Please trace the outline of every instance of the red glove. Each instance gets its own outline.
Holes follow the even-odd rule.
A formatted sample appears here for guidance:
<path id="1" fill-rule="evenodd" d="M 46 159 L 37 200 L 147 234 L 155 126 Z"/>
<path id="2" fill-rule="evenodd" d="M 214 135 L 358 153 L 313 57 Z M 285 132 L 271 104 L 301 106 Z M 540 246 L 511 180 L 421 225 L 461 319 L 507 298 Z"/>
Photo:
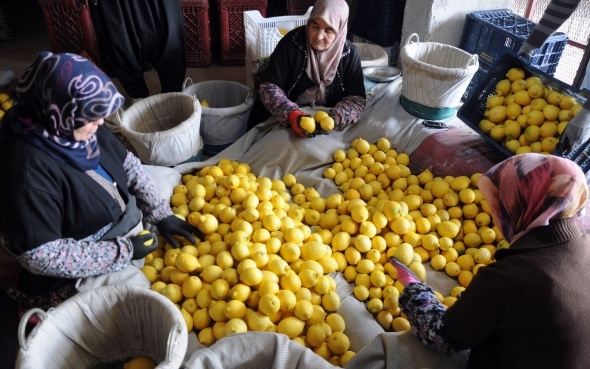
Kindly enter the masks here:
<path id="1" fill-rule="evenodd" d="M 398 280 L 403 284 L 401 285 L 407 286 L 408 284 L 417 282 L 420 283 L 420 280 L 409 268 L 393 257 L 389 259 L 391 263 L 395 268 L 397 272 Z"/>
<path id="2" fill-rule="evenodd" d="M 295 110 L 289 114 L 288 119 L 289 123 L 296 134 L 301 137 L 308 137 L 307 133 L 303 131 L 299 124 L 301 117 L 305 116 L 309 116 L 302 111 L 300 110 Z"/>

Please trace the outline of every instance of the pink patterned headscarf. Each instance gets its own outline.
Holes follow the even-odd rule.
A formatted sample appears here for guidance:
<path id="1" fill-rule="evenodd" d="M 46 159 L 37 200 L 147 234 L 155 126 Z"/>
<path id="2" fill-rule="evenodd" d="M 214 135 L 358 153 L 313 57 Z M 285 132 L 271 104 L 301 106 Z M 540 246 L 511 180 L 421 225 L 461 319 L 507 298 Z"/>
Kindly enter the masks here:
<path id="1" fill-rule="evenodd" d="M 513 242 L 534 228 L 548 225 L 551 220 L 556 219 L 582 216 L 584 205 L 588 197 L 588 189 L 584 174 L 577 164 L 568 159 L 550 155 L 528 153 L 511 157 L 493 167 L 483 176 L 479 180 L 478 185 L 491 210 L 494 222 L 500 229 L 508 242 Z"/>
<path id="2" fill-rule="evenodd" d="M 349 9 L 345 0 L 316 0 L 310 16 L 310 20 L 317 19 L 322 19 L 336 31 L 336 36 L 332 44 L 326 50 L 320 51 L 315 51 L 307 41 L 308 62 L 307 67 L 307 73 L 310 79 L 314 80 L 315 86 L 309 89 L 298 99 L 298 103 L 315 105 L 315 103 L 322 104 L 326 103 L 325 88 L 331 84 L 334 79 L 341 57 L 342 52 L 346 41 L 348 26 Z M 309 21 L 306 26 L 306 35 L 309 28 Z"/>

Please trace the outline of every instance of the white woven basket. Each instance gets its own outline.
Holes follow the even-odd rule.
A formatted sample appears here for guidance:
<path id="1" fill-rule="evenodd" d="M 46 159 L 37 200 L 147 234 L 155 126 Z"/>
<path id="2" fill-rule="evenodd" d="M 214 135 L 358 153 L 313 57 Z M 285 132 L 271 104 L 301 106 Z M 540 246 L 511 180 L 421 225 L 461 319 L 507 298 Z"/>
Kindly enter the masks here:
<path id="1" fill-rule="evenodd" d="M 142 356 L 152 358 L 157 364 L 156 369 L 178 369 L 182 363 L 187 350 L 188 338 L 187 328 L 180 310 L 166 297 L 149 289 L 132 286 L 104 286 L 74 296 L 46 313 L 40 309 L 29 310 L 22 318 L 19 328 L 19 342 L 21 346 L 17 360 L 16 369 L 85 369 L 109 363 L 124 362 L 132 358 Z M 26 323 L 31 316 L 37 314 L 42 320 L 25 339 L 24 334 Z"/>
<path id="2" fill-rule="evenodd" d="M 363 68 L 375 66 L 387 66 L 389 62 L 389 57 L 387 53 L 384 48 L 378 45 L 371 44 L 367 43 L 354 43 L 358 50 L 360 55 L 361 61 L 361 67 Z"/>
<path id="3" fill-rule="evenodd" d="M 130 142 L 135 149 L 138 156 L 145 164 L 167 166 L 173 166 L 197 156 L 200 148 L 201 105 L 195 98 L 180 92 L 173 92 L 154 95 L 136 102 L 123 113 L 120 126 L 121 132 Z"/>
<path id="4" fill-rule="evenodd" d="M 183 88 L 183 93 L 193 97 L 200 101 L 206 100 L 209 106 L 201 106 L 201 120 L 200 133 L 204 142 L 203 154 L 207 156 L 214 156 L 237 140 L 246 133 L 249 116 L 254 103 L 253 90 L 247 86 L 236 81 L 214 80 L 193 83 L 191 79 L 186 78 Z"/>
<path id="5" fill-rule="evenodd" d="M 418 35 L 414 33 L 408 39 L 405 46 L 401 49 L 400 56 L 403 71 L 402 90 L 400 101 L 405 110 L 414 115 L 426 119 L 447 119 L 455 115 L 461 99 L 473 76 L 479 67 L 478 57 L 453 46 L 434 42 L 418 42 Z"/>

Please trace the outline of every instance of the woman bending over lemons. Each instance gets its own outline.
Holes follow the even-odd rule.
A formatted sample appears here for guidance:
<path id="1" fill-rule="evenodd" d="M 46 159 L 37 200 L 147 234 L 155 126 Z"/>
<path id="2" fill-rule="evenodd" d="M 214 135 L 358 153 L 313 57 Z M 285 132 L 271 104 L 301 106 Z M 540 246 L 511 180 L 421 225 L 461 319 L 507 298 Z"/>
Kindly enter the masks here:
<path id="1" fill-rule="evenodd" d="M 138 158 L 128 151 L 103 124 L 104 118 L 122 106 L 124 99 L 110 79 L 91 62 L 77 55 L 40 52 L 16 84 L 15 105 L 4 117 L 0 131 L 0 274 L 0 355 L 10 363 L 16 357 L 18 314 L 35 307 L 47 310 L 80 291 L 111 284 L 133 284 L 149 287 L 149 283 L 140 270 L 131 264 L 132 260 L 141 260 L 158 246 L 155 233 L 137 236 L 144 223 L 155 225 L 163 237 L 174 246 L 178 247 L 174 235 L 184 236 L 194 243 L 193 234 L 200 236 L 200 231 L 176 217 L 143 168 Z M 143 244 L 150 240 L 154 241 L 150 247 Z"/>
<path id="2" fill-rule="evenodd" d="M 359 120 L 366 104 L 366 98 L 359 52 L 353 43 L 347 41 L 348 5 L 344 0 L 317 0 L 306 26 L 297 28 L 289 32 L 280 40 L 270 58 L 268 66 L 263 74 L 262 81 L 258 90 L 259 98 L 250 115 L 249 129 L 273 115 L 283 126 L 291 126 L 294 132 L 301 137 L 312 137 L 318 134 L 325 134 L 329 131 L 318 128 L 311 132 L 301 128 L 301 119 L 305 120 L 310 117 L 300 110 L 300 106 L 308 105 L 313 106 L 317 105 L 331 107 L 328 113 L 334 122 L 334 129 L 341 130 Z"/>
<path id="3" fill-rule="evenodd" d="M 408 317 L 418 338 L 431 348 L 445 353 L 471 348 L 467 368 L 491 368 L 506 369 L 541 368 L 580 369 L 590 367 L 590 267 L 590 236 L 577 226 L 576 218 L 583 216 L 588 190 L 583 171 L 573 162 L 562 157 L 529 153 L 514 156 L 493 167 L 479 179 L 479 188 L 490 206 L 494 222 L 511 246 L 497 251 L 495 255 L 496 262 L 480 268 L 467 288 L 452 306 L 446 310 L 427 284 L 420 282 L 410 269 L 396 260 L 392 261 L 405 288 L 399 298 L 400 308 Z"/>

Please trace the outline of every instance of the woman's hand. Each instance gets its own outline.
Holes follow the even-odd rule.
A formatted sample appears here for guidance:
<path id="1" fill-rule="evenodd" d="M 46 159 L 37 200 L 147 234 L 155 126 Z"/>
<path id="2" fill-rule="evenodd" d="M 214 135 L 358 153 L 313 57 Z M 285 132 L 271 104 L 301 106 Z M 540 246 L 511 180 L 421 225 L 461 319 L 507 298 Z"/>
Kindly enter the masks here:
<path id="1" fill-rule="evenodd" d="M 417 282 L 421 282 L 419 278 L 409 268 L 393 257 L 389 258 L 391 265 L 393 265 L 397 272 L 398 279 L 403 286 L 405 286 L 411 283 Z"/>
<path id="2" fill-rule="evenodd" d="M 289 114 L 288 120 L 293 130 L 298 136 L 306 138 L 311 138 L 315 136 L 315 135 L 307 133 L 307 132 L 302 129 L 300 125 L 300 121 L 302 117 L 310 117 L 310 115 L 304 113 L 303 111 L 299 110 L 295 110 Z"/>
<path id="3" fill-rule="evenodd" d="M 129 239 L 133 245 L 133 251 L 132 260 L 142 259 L 153 251 L 157 249 L 158 245 L 158 240 L 155 233 L 151 232 L 143 235 L 129 237 Z M 145 243 L 151 241 L 148 247 Z"/>
<path id="4" fill-rule="evenodd" d="M 179 248 L 178 242 L 174 239 L 174 235 L 182 236 L 189 240 L 194 244 L 196 241 L 193 235 L 196 235 L 199 239 L 203 239 L 203 233 L 199 229 L 188 223 L 180 219 L 174 215 L 172 215 L 158 222 L 156 225 L 161 236 L 165 238 L 168 243 L 174 248 Z"/>

